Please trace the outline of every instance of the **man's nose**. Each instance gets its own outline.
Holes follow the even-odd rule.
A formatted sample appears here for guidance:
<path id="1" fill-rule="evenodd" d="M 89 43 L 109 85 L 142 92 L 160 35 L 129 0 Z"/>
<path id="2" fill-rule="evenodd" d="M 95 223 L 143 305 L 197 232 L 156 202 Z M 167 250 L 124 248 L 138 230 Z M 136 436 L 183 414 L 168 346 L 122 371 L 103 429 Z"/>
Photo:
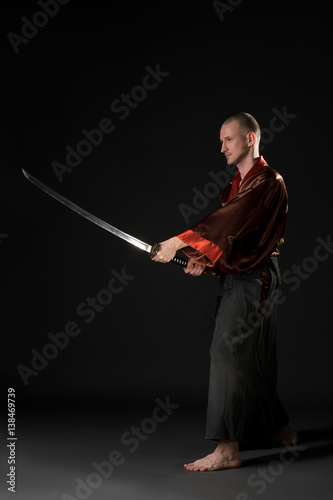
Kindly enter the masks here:
<path id="1" fill-rule="evenodd" d="M 221 153 L 224 153 L 227 149 L 225 145 L 223 144 L 222 143 L 221 149 Z"/>

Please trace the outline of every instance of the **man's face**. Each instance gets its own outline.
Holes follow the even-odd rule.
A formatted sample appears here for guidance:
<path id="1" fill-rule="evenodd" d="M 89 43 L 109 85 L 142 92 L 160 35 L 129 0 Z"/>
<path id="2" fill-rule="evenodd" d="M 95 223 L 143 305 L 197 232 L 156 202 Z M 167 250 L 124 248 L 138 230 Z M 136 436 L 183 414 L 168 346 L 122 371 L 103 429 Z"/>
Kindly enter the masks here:
<path id="1" fill-rule="evenodd" d="M 236 165 L 241 162 L 241 160 L 245 158 L 249 152 L 249 147 L 246 135 L 240 130 L 238 121 L 235 120 L 227 124 L 223 124 L 220 131 L 220 140 L 222 144 L 221 151 L 225 156 L 228 164 L 231 165 Z"/>

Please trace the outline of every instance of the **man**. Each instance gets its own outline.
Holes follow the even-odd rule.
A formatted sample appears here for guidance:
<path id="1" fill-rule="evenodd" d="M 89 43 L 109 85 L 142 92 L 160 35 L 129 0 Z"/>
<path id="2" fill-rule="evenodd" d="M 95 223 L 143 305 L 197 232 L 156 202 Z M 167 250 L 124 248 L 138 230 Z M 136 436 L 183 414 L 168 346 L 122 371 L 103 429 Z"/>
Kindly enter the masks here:
<path id="1" fill-rule="evenodd" d="M 209 272 L 219 277 L 218 300 L 214 334 L 210 352 L 211 360 L 206 430 L 206 438 L 218 441 L 218 445 L 213 453 L 192 463 L 184 465 L 187 470 L 196 471 L 220 470 L 241 467 L 239 446 L 256 448 L 269 447 L 275 442 L 286 442 L 293 445 L 297 443 L 298 438 L 276 394 L 277 375 L 276 346 L 276 296 L 280 275 L 277 259 L 279 252 L 278 248 L 283 242 L 288 206 L 287 191 L 281 175 L 267 165 L 263 157 L 259 155 L 260 127 L 255 118 L 247 113 L 238 113 L 226 120 L 220 129 L 221 151 L 225 156 L 227 163 L 237 165 L 238 171 L 221 196 L 221 206 L 187 231 L 160 243 L 160 248 L 153 260 L 163 263 L 169 262 L 180 248 L 190 258 L 184 272 L 196 277 Z"/>

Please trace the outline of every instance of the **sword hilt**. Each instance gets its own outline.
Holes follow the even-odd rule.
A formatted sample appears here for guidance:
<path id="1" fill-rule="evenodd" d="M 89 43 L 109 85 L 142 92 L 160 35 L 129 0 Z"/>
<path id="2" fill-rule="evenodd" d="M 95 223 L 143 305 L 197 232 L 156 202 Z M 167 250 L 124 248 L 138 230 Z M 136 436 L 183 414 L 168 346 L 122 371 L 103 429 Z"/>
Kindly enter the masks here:
<path id="1" fill-rule="evenodd" d="M 187 260 L 179 257 L 177 256 L 175 256 L 170 262 L 181 266 L 182 267 L 186 268 L 187 266 Z M 152 246 L 152 248 L 150 256 L 151 258 L 155 256 L 159 250 L 159 245 L 160 244 L 156 243 Z"/>

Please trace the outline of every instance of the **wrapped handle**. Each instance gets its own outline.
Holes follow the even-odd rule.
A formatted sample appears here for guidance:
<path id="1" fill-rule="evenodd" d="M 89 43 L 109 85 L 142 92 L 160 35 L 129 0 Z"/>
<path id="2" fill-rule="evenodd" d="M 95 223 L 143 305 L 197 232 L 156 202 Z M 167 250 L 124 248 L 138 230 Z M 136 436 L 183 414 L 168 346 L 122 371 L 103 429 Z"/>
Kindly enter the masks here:
<path id="1" fill-rule="evenodd" d="M 176 256 L 169 262 L 179 265 L 184 268 L 187 267 L 187 260 L 179 257 L 177 256 Z M 155 256 L 157 253 L 159 249 L 159 247 L 158 243 L 155 243 L 152 248 L 150 256 L 151 258 Z"/>

